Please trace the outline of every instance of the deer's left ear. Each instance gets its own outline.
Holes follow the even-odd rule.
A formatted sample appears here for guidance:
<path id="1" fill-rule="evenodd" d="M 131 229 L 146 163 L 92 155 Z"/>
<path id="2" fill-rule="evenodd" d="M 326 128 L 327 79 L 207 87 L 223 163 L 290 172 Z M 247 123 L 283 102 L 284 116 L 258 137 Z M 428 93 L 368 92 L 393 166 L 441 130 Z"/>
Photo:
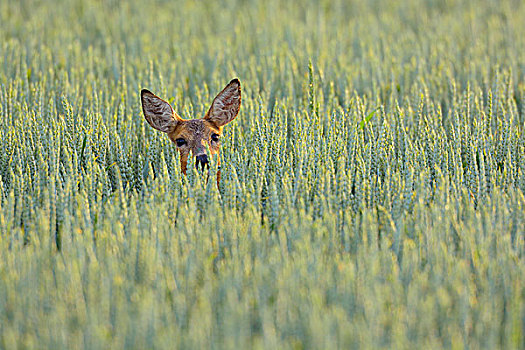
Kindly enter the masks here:
<path id="1" fill-rule="evenodd" d="M 215 97 L 210 108 L 204 118 L 219 127 L 223 126 L 232 121 L 237 115 L 239 111 L 241 102 L 241 87 L 240 82 L 236 77 Z"/>
<path id="2" fill-rule="evenodd" d="M 168 133 L 171 130 L 177 125 L 178 121 L 182 120 L 174 111 L 168 102 L 163 100 L 144 88 L 141 92 L 141 98 L 143 113 L 148 123 L 154 128 L 160 131 Z"/>

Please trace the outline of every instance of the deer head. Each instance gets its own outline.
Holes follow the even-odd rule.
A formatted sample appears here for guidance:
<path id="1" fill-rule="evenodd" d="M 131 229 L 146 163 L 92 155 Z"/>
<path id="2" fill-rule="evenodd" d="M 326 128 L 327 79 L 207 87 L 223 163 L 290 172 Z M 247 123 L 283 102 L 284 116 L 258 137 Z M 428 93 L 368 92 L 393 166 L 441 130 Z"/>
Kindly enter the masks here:
<path id="1" fill-rule="evenodd" d="M 214 99 L 208 111 L 202 119 L 182 119 L 167 102 L 145 89 L 141 91 L 141 98 L 143 113 L 148 123 L 154 128 L 167 134 L 170 140 L 174 142 L 180 154 L 181 171 L 186 175 L 188 156 L 196 157 L 195 162 L 197 169 L 209 168 L 209 162 L 213 156 L 219 153 L 220 143 L 223 127 L 234 119 L 239 112 L 241 100 L 241 88 L 239 79 L 233 79 Z M 219 182 L 220 176 L 219 172 L 217 182 Z M 207 154 L 208 147 L 211 154 Z"/>

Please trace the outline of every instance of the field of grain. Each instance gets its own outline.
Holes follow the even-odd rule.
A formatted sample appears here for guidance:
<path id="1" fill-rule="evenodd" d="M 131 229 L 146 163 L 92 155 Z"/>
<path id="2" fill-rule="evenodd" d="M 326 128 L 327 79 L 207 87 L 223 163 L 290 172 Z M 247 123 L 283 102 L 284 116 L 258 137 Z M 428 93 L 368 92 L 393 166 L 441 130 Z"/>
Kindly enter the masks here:
<path id="1" fill-rule="evenodd" d="M 519 1 L 406 0 L 262 1 L 249 0 L 185 1 L 137 0 L 1 0 L 0 15 L 0 349 L 193 349 L 473 348 L 524 348 L 525 340 L 525 2 Z M 190 167 L 186 177 L 181 174 L 176 146 L 146 123 L 140 106 L 140 90 L 146 88 L 169 101 L 183 118 L 201 118 L 216 94 L 234 77 L 241 79 L 243 99 L 239 116 L 226 127 L 221 150 L 222 179 L 219 188 Z"/>

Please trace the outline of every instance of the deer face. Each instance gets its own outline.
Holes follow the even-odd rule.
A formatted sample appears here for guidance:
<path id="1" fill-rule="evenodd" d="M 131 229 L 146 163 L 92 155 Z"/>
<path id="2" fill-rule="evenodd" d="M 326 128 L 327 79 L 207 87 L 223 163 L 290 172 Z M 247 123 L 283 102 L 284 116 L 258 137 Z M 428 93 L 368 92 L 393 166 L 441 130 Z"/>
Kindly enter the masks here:
<path id="1" fill-rule="evenodd" d="M 144 115 L 147 121 L 153 128 L 166 133 L 172 142 L 174 142 L 180 154 L 181 170 L 186 175 L 188 156 L 196 157 L 195 163 L 198 170 L 209 166 L 209 161 L 219 152 L 221 135 L 224 126 L 233 120 L 239 112 L 241 100 L 241 91 L 239 79 L 233 79 L 215 98 L 204 118 L 185 120 L 176 114 L 168 103 L 147 90 L 141 90 L 141 100 Z M 211 154 L 207 154 L 208 148 Z"/>

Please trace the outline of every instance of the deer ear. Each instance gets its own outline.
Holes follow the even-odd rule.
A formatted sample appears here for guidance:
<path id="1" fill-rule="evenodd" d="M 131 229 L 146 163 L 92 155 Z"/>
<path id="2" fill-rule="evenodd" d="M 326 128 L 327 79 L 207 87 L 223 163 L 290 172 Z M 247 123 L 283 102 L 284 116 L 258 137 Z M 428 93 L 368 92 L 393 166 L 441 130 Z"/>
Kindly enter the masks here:
<path id="1" fill-rule="evenodd" d="M 241 102 L 241 87 L 240 82 L 237 78 L 230 81 L 230 82 L 214 99 L 210 108 L 203 119 L 208 120 L 213 123 L 218 127 L 223 126 L 232 121 L 237 115 L 239 111 Z"/>
<path id="2" fill-rule="evenodd" d="M 148 123 L 154 128 L 163 132 L 168 132 L 173 129 L 181 118 L 175 113 L 170 104 L 152 93 L 148 90 L 144 89 L 141 92 L 141 98 L 143 113 Z"/>

